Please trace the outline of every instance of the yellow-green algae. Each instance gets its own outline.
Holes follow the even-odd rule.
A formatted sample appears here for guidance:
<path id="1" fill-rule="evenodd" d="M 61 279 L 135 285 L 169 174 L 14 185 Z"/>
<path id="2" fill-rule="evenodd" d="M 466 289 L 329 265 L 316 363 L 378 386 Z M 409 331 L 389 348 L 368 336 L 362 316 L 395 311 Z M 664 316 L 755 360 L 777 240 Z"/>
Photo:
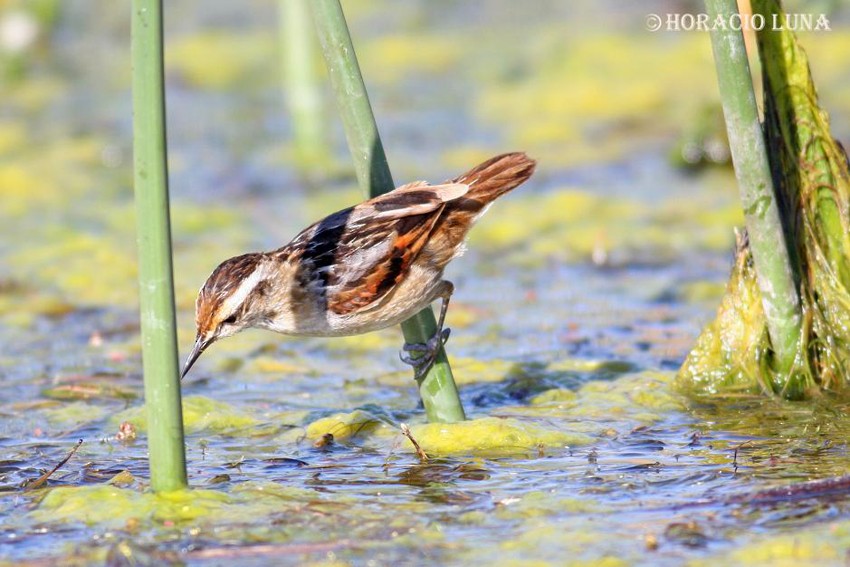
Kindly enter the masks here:
<path id="1" fill-rule="evenodd" d="M 10 153 L 18 147 L 24 145 L 27 140 L 27 134 L 23 123 L 19 122 L 4 121 L 0 123 L 0 155 Z"/>
<path id="2" fill-rule="evenodd" d="M 439 526 L 422 519 L 431 505 L 422 501 L 385 503 L 371 502 L 335 491 L 309 490 L 268 482 L 244 482 L 231 487 L 228 492 L 200 489 L 155 494 L 150 492 L 105 485 L 89 487 L 61 487 L 37 493 L 37 506 L 27 514 L 27 521 L 49 526 L 80 522 L 97 528 L 135 535 L 143 539 L 154 533 L 159 538 L 175 534 L 193 537 L 214 537 L 217 542 L 237 542 L 242 546 L 258 543 L 317 542 L 356 541 L 359 547 L 383 547 L 388 539 L 404 547 L 443 543 L 444 537 Z M 107 530 L 103 538 L 113 537 Z"/>
<path id="3" fill-rule="evenodd" d="M 798 44 L 792 32 L 784 29 L 780 31 L 763 31 L 758 33 L 765 83 L 765 131 L 781 209 L 793 249 L 792 256 L 798 259 L 803 318 L 803 330 L 794 367 L 787 374 L 775 371 L 770 363 L 770 347 L 760 294 L 745 237 L 741 242 L 728 287 L 715 320 L 705 328 L 679 373 L 681 384 L 700 392 L 735 391 L 755 392 L 759 391 L 778 392 L 792 399 L 814 394 L 818 388 L 838 391 L 846 389 L 850 371 L 850 292 L 850 172 L 845 151 L 831 136 L 828 114 L 818 107 L 818 99 L 805 52 Z M 771 15 L 781 13 L 773 0 L 759 0 L 753 7 L 770 19 Z"/>
<path id="4" fill-rule="evenodd" d="M 559 388 L 547 390 L 532 398 L 529 406 L 514 406 L 494 409 L 493 414 L 520 417 L 524 419 L 542 419 L 566 425 L 572 433 L 598 438 L 625 433 L 639 426 L 646 426 L 660 421 L 671 412 L 680 412 L 687 409 L 687 400 L 673 388 L 674 374 L 665 372 L 638 372 L 607 380 L 590 380 L 574 390 Z"/>
<path id="5" fill-rule="evenodd" d="M 131 520 L 161 527 L 166 522 L 178 529 L 190 525 L 226 521 L 230 523 L 254 523 L 259 518 L 299 509 L 306 503 L 323 498 L 314 491 L 284 486 L 274 483 L 246 482 L 235 487 L 228 493 L 206 489 L 195 489 L 156 493 L 119 487 L 112 484 L 89 486 L 51 488 L 40 500 L 36 508 L 29 513 L 32 521 L 47 523 L 77 521 L 106 528 L 122 528 Z"/>
<path id="6" fill-rule="evenodd" d="M 457 384 L 461 385 L 486 382 L 498 382 L 504 380 L 516 363 L 500 359 L 484 360 L 468 357 L 460 357 L 452 356 L 450 359 L 452 364 L 453 370 L 456 375 L 455 379 Z"/>
<path id="7" fill-rule="evenodd" d="M 274 428 L 270 421 L 261 419 L 252 414 L 224 402 L 215 400 L 208 397 L 195 395 L 183 397 L 183 413 L 184 427 L 188 433 L 204 432 L 228 435 L 249 434 L 268 434 L 270 427 Z M 114 416 L 111 421 L 116 425 L 126 421 L 130 422 L 140 430 L 146 430 L 147 424 L 147 414 L 142 405 L 121 412 Z"/>
<path id="8" fill-rule="evenodd" d="M 58 430 L 78 428 L 82 424 L 95 422 L 106 417 L 109 413 L 109 409 L 101 405 L 79 401 L 75 401 L 44 409 L 42 412 L 49 425 Z"/>
<path id="9" fill-rule="evenodd" d="M 458 385 L 469 385 L 485 383 L 496 383 L 516 378 L 521 379 L 523 375 L 522 367 L 515 362 L 498 358 L 486 360 L 471 357 L 451 356 L 450 360 L 455 373 L 455 379 Z M 582 373 L 605 372 L 612 370 L 616 373 L 625 372 L 630 367 L 622 367 L 616 362 L 571 358 L 564 358 L 546 366 L 546 372 L 573 372 Z M 381 385 L 396 387 L 410 386 L 411 380 L 409 372 L 403 371 L 397 371 L 384 374 L 375 378 Z M 451 338 L 460 341 L 467 340 L 471 342 L 481 340 L 480 337 L 458 335 Z"/>
<path id="10" fill-rule="evenodd" d="M 114 398 L 116 399 L 131 400 L 136 398 L 140 395 L 137 390 L 109 383 L 105 381 L 98 381 L 93 379 L 91 380 L 75 381 L 74 383 L 66 384 L 61 384 L 48 388 L 42 391 L 42 395 L 48 398 L 63 400 L 77 400 Z"/>
<path id="11" fill-rule="evenodd" d="M 652 206 L 624 198 L 613 199 L 570 188 L 561 188 L 545 195 L 527 195 L 520 192 L 512 196 L 509 206 L 493 208 L 470 234 L 470 246 L 481 251 L 499 251 L 502 259 L 518 264 L 536 266 L 550 258 L 573 262 L 609 258 L 621 262 L 642 258 L 671 259 L 687 249 L 718 250 L 726 249 L 732 241 L 732 228 L 743 219 L 740 207 L 731 200 L 721 206 L 716 205 L 716 196 L 702 194 L 687 201 L 675 200 Z"/>
<path id="12" fill-rule="evenodd" d="M 527 455 L 546 449 L 581 446 L 592 443 L 595 438 L 608 435 L 612 431 L 626 432 L 637 426 L 650 424 L 661 420 L 666 413 L 686 410 L 686 400 L 672 388 L 673 373 L 639 372 L 607 380 L 589 380 L 576 390 L 550 389 L 532 398 L 530 405 L 495 408 L 492 416 L 478 418 L 455 424 L 411 424 L 410 429 L 414 437 L 427 454 L 439 456 L 460 455 L 494 456 Z M 343 412 L 315 420 L 307 425 L 303 433 L 299 430 L 288 431 L 283 438 L 292 442 L 303 436 L 314 443 L 330 432 L 339 442 L 357 442 L 386 452 L 399 446 L 400 432 L 398 425 L 386 416 L 366 409 L 359 409 L 352 412 Z M 567 362 L 569 368 L 602 368 L 604 364 Z M 404 441 L 401 451 L 413 452 L 413 447 Z"/>
<path id="13" fill-rule="evenodd" d="M 608 513 L 612 511 L 606 506 L 593 499 L 584 499 L 557 497 L 546 491 L 530 490 L 513 499 L 506 501 L 501 501 L 494 513 L 500 518 L 507 519 L 524 519 L 544 517 L 559 513 L 582 514 L 590 513 L 595 514 Z"/>
<path id="14" fill-rule="evenodd" d="M 770 390 L 770 384 L 763 382 L 769 340 L 761 302 L 761 297 L 749 254 L 742 249 L 737 255 L 726 293 L 722 299 L 715 319 L 704 328 L 679 372 L 680 383 L 699 392 L 711 393 L 740 391 L 752 392 L 758 389 Z"/>
<path id="15" fill-rule="evenodd" d="M 0 217 L 12 218 L 28 213 L 39 212 L 43 214 L 61 205 L 67 205 L 82 194 L 89 188 L 90 174 L 87 169 L 99 164 L 101 146 L 92 138 L 77 137 L 70 139 L 54 141 L 40 148 L 37 154 L 33 151 L 23 152 L 17 147 L 10 152 L 0 157 L 0 197 L 5 202 Z"/>
<path id="16" fill-rule="evenodd" d="M 364 353 L 375 352 L 383 348 L 390 346 L 394 346 L 398 347 L 399 343 L 402 339 L 400 332 L 396 329 L 387 329 L 369 333 L 363 335 L 336 337 L 321 340 L 324 347 L 331 350 L 348 351 L 358 353 Z"/>
<path id="17" fill-rule="evenodd" d="M 50 304 L 130 306 L 137 301 L 133 209 L 129 195 L 119 192 L 129 181 L 122 172 L 103 171 L 102 154 L 109 145 L 107 140 L 89 136 L 52 140 L 33 149 L 30 141 L 0 157 L 0 196 L 4 203 L 0 216 L 8 230 L 24 230 L 28 236 L 7 252 L 4 259 L 20 280 L 28 282 L 26 288 L 19 296 L 28 301 L 19 318 L 27 311 L 50 311 Z M 185 241 L 212 234 L 225 239 L 235 246 L 234 253 L 246 245 L 240 229 L 246 221 L 225 207 L 207 206 L 202 209 L 178 203 L 172 207 L 176 260 L 181 269 L 177 271 L 177 301 L 181 308 L 193 307 L 198 284 L 190 274 L 211 271 L 215 264 L 209 259 L 221 254 L 221 247 L 205 241 L 186 248 Z M 20 142 L 20 130 L 14 122 L 0 129 L 0 144 L 5 136 Z M 102 215 L 100 209 L 90 204 L 111 199 L 109 216 Z M 0 294 L 0 313 L 6 310 L 5 294 Z"/>
<path id="18" fill-rule="evenodd" d="M 575 405 L 578 395 L 575 391 L 571 390 L 555 388 L 543 392 L 535 396 L 530 400 L 530 404 L 536 406 L 550 404 L 556 404 L 559 409 Z"/>
<path id="19" fill-rule="evenodd" d="M 230 499 L 225 493 L 209 490 L 198 490 L 157 493 L 146 493 L 110 485 L 98 486 L 64 487 L 52 488 L 30 515 L 35 522 L 57 522 L 80 521 L 90 525 L 98 525 L 106 527 L 122 527 L 130 519 L 160 522 L 168 521 L 178 523 L 192 522 L 205 517 L 222 516 Z"/>
<path id="20" fill-rule="evenodd" d="M 605 531 L 603 526 L 597 526 L 584 522 L 580 525 L 553 525 L 550 519 L 530 517 L 521 524 L 520 533 L 502 541 L 490 551 L 480 552 L 479 559 L 497 565 L 529 565 L 579 567 L 624 567 L 631 564 L 639 554 L 632 552 L 621 557 L 613 552 L 600 550 L 617 546 L 610 541 L 610 534 Z"/>
<path id="21" fill-rule="evenodd" d="M 363 43 L 362 49 L 358 49 L 358 54 L 364 73 L 378 84 L 393 84 L 405 77 L 414 77 L 418 80 L 427 80 L 427 74 L 444 73 L 455 67 L 462 59 L 464 52 L 464 38 L 445 34 L 426 34 L 407 31 L 402 34 L 383 34 Z"/>
<path id="22" fill-rule="evenodd" d="M 746 543 L 732 550 L 712 555 L 707 558 L 692 560 L 687 565 L 694 567 L 707 567 L 711 565 L 725 564 L 744 565 L 748 567 L 821 567 L 825 565 L 846 565 L 847 548 L 850 544 L 850 522 L 838 521 L 801 529 L 796 529 L 791 533 L 772 536 L 760 536 L 755 541 Z"/>
<path id="23" fill-rule="evenodd" d="M 554 23 L 535 30 L 535 34 L 515 43 L 511 62 L 523 72 L 505 73 L 503 68 L 488 67 L 486 58 L 476 54 L 488 44 L 478 37 L 465 56 L 478 64 L 481 88 L 476 99 L 475 110 L 480 120 L 506 130 L 510 141 L 541 160 L 545 165 L 581 165 L 619 157 L 640 150 L 639 144 L 651 136 L 680 131 L 708 106 L 720 107 L 714 75 L 703 71 L 713 68 L 710 43 L 695 34 L 666 34 L 661 41 L 646 41 L 646 34 L 588 28 L 579 32 L 570 24 Z M 835 30 L 830 33 L 807 34 L 806 42 L 811 44 L 817 73 L 826 79 L 828 102 L 847 112 L 850 108 L 845 92 L 844 68 L 832 54 L 846 52 L 848 41 L 847 34 Z M 460 147 L 449 150 L 448 155 L 481 156 L 480 149 Z M 460 167 L 467 160 L 446 158 Z"/>
<path id="24" fill-rule="evenodd" d="M 718 282 L 700 281 L 681 283 L 674 292 L 675 297 L 683 301 L 695 303 L 702 302 L 711 302 L 716 303 L 720 301 L 724 295 L 726 287 L 724 284 Z"/>
<path id="25" fill-rule="evenodd" d="M 358 435 L 366 436 L 377 428 L 388 428 L 387 424 L 377 417 L 366 411 L 359 410 L 347 413 L 339 413 L 316 420 L 308 425 L 305 432 L 307 439 L 314 441 L 318 440 L 327 434 L 331 434 L 336 441 L 346 441 Z"/>
<path id="26" fill-rule="evenodd" d="M 846 455 L 833 449 L 850 435 L 850 413 L 847 400 L 827 395 L 805 400 L 787 400 L 780 397 L 768 397 L 756 394 L 723 393 L 719 394 L 701 394 L 695 397 L 697 404 L 690 404 L 690 413 L 703 432 L 716 432 L 720 434 L 707 446 L 699 444 L 691 449 L 693 456 L 698 456 L 704 463 L 727 464 L 733 463 L 737 447 L 739 464 L 750 467 L 759 467 L 759 463 L 768 464 L 775 461 L 775 469 L 786 482 L 843 476 L 848 473 Z"/>
<path id="27" fill-rule="evenodd" d="M 613 380 L 591 380 L 579 387 L 577 391 L 556 389 L 546 391 L 533 398 L 531 402 L 532 406 L 523 410 L 529 412 L 542 411 L 554 413 L 561 409 L 569 410 L 567 415 L 579 419 L 592 419 L 617 416 L 646 417 L 656 415 L 649 420 L 657 420 L 660 416 L 654 412 L 682 411 L 686 406 L 685 400 L 672 389 L 673 373 L 647 371 L 625 375 Z"/>
<path id="28" fill-rule="evenodd" d="M 452 424 L 415 424 L 410 426 L 413 436 L 428 455 L 439 456 L 457 455 L 504 456 L 534 453 L 543 448 L 575 446 L 588 444 L 593 440 L 586 435 L 548 426 L 530 419 L 485 417 Z M 348 413 L 340 413 L 318 419 L 307 426 L 305 435 L 308 440 L 316 441 L 326 434 L 332 434 L 335 440 L 342 442 L 358 439 L 365 443 L 388 451 L 399 444 L 400 429 L 388 420 L 362 410 Z M 413 452 L 413 448 L 404 443 L 405 451 Z"/>
<path id="29" fill-rule="evenodd" d="M 546 448 L 579 446 L 591 443 L 593 439 L 586 435 L 559 428 L 548 427 L 530 421 L 513 418 L 485 417 L 452 424 L 442 424 L 436 423 L 412 425 L 411 430 L 414 437 L 428 455 L 476 454 L 490 456 L 523 454 Z"/>
<path id="30" fill-rule="evenodd" d="M 214 90 L 230 89 L 268 77 L 274 66 L 270 63 L 276 59 L 276 43 L 273 34 L 269 32 L 250 34 L 233 32 L 226 30 L 211 30 L 179 37 L 169 42 L 165 60 L 167 73 L 176 73 L 186 82 L 195 87 Z"/>
<path id="31" fill-rule="evenodd" d="M 302 363 L 292 362 L 274 357 L 261 355 L 252 359 L 249 365 L 250 369 L 255 372 L 273 374 L 276 376 L 292 374 L 305 374 L 311 369 Z"/>
<path id="32" fill-rule="evenodd" d="M 712 67 L 710 46 L 700 36 L 683 34 L 665 39 L 673 45 L 661 51 L 656 42 L 646 42 L 621 31 L 605 33 L 579 33 L 553 24 L 528 38 L 519 47 L 524 72 L 518 76 L 508 76 L 482 92 L 475 107 L 481 119 L 505 125 L 514 143 L 528 151 L 544 163 L 582 164 L 597 160 L 603 155 L 619 156 L 634 148 L 631 138 L 621 134 L 642 128 L 654 131 L 673 130 L 709 99 L 717 99 L 716 86 L 704 69 Z"/>
<path id="33" fill-rule="evenodd" d="M 118 243 L 108 235 L 95 235 L 68 231 L 61 239 L 51 240 L 39 245 L 28 246 L 25 250 L 11 256 L 9 261 L 34 280 L 53 282 L 63 293 L 81 303 L 94 304 L 100 302 L 131 303 L 135 295 L 127 284 L 136 272 L 135 257 L 125 243 Z M 93 271 L 93 266 L 104 267 Z"/>
<path id="34" fill-rule="evenodd" d="M 29 327 L 37 316 L 58 317 L 70 313 L 77 308 L 67 300 L 51 293 L 28 290 L 24 291 L 12 290 L 8 292 L 0 292 L 0 314 L 5 324 L 21 327 Z"/>

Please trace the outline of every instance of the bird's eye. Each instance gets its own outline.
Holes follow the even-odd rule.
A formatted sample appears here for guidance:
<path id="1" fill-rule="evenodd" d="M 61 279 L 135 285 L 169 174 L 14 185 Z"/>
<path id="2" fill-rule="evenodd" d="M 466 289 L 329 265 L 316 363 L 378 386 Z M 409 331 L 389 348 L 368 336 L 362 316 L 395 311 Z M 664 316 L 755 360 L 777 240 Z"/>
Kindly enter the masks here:
<path id="1" fill-rule="evenodd" d="M 224 324 L 231 325 L 236 323 L 237 317 L 236 313 L 221 322 Z"/>

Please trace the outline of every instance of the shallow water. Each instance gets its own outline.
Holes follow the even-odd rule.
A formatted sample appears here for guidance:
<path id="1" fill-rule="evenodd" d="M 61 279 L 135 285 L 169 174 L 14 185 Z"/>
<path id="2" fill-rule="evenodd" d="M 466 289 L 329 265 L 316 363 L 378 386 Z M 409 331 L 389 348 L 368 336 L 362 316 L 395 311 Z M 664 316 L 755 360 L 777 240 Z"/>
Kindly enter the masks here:
<path id="1" fill-rule="evenodd" d="M 91 23 L 79 7 L 68 7 L 46 40 L 26 54 L 31 68 L 10 84 L 0 121 L 0 377 L 0 558 L 35 564 L 111 562 L 416 564 L 527 563 L 558 564 L 843 563 L 850 535 L 846 482 L 799 484 L 842 476 L 848 467 L 846 401 L 826 399 L 795 403 L 746 396 L 716 400 L 686 397 L 672 382 L 675 372 L 718 301 L 731 263 L 732 227 L 740 221 L 733 175 L 723 166 L 684 172 L 669 159 L 687 122 L 716 98 L 707 36 L 653 36 L 643 31 L 643 11 L 618 15 L 613 27 L 601 25 L 611 3 L 578 3 L 572 12 L 555 3 L 535 14 L 495 1 L 482 16 L 462 6 L 412 3 L 391 11 L 373 3 L 352 2 L 349 15 L 396 180 L 447 178 L 500 150 L 523 148 L 542 161 L 536 178 L 493 208 L 474 231 L 468 253 L 447 272 L 457 289 L 450 313 L 450 353 L 471 423 L 453 427 L 426 426 L 409 371 L 396 357 L 402 336 L 394 329 L 354 339 L 297 340 L 251 331 L 212 347 L 184 383 L 190 494 L 155 496 L 146 491 L 147 467 L 135 285 L 126 25 L 124 9 L 101 2 L 101 19 Z M 258 2 L 237 15 L 223 3 L 178 2 L 169 20 L 169 109 L 175 262 L 181 348 L 191 346 L 193 294 L 218 261 L 246 250 L 276 247 L 317 217 L 358 200 L 340 131 L 331 125 L 331 165 L 313 176 L 319 188 L 300 181 L 289 160 L 289 127 L 277 83 L 272 5 Z M 847 76 L 823 54 L 849 41 L 843 23 L 833 33 L 810 38 L 815 74 L 839 136 L 848 133 Z M 66 456 L 80 438 L 84 445 L 40 490 L 20 490 Z M 398 429 L 406 422 L 431 458 L 422 463 Z M 115 437 L 125 420 L 138 428 L 138 440 L 119 441 Z M 222 45 L 212 63 L 192 53 Z M 790 494 L 769 491 L 795 484 Z"/>

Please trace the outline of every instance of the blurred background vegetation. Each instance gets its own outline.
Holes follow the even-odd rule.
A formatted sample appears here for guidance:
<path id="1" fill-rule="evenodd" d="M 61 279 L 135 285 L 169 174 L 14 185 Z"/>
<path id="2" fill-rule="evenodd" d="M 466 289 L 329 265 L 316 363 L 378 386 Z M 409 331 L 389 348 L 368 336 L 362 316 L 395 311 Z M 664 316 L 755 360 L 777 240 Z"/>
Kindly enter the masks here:
<path id="1" fill-rule="evenodd" d="M 696 2 L 651 2 L 627 10 L 615 2 L 540 2 L 532 10 L 506 2 L 488 2 L 487 9 L 450 2 L 353 2 L 346 7 L 396 178 L 441 180 L 502 149 L 524 149 L 542 161 L 534 200 L 520 193 L 513 204 L 493 211 L 497 219 L 475 231 L 475 245 L 501 250 L 519 262 L 550 256 L 570 260 L 600 259 L 626 261 L 659 254 L 673 255 L 692 245 L 718 250 L 731 245 L 735 202 L 726 177 L 717 193 L 698 191 L 705 184 L 721 185 L 712 174 L 682 178 L 684 167 L 727 160 L 708 43 L 701 33 L 647 33 L 644 14 L 695 8 Z M 0 191 L 3 195 L 3 285 L 44 292 L 45 309 L 61 309 L 60 303 L 127 305 L 134 295 L 130 176 L 129 31 L 125 6 L 102 2 L 93 7 L 47 0 L 6 1 L 0 4 L 0 66 L 4 87 L 0 129 Z M 307 191 L 291 161 L 290 124 L 283 102 L 281 37 L 273 2 L 183 2 L 170 4 L 166 17 L 169 126 L 179 302 L 186 309 L 211 259 L 251 248 L 276 246 L 328 207 L 320 198 L 292 206 Z M 847 72 L 837 54 L 850 50 L 850 36 L 839 31 L 804 35 L 816 77 L 839 138 L 847 137 L 850 108 Z M 327 197 L 342 205 L 355 200 L 343 137 L 330 100 L 325 95 L 330 156 L 319 177 L 319 186 L 348 192 Z M 834 18 L 841 15 L 835 3 L 821 2 Z M 530 208 L 539 224 L 526 222 Z M 533 249 L 531 258 L 517 244 Z"/>
<path id="2" fill-rule="evenodd" d="M 739 221 L 728 176 L 686 174 L 706 163 L 728 162 L 708 43 L 703 33 L 647 33 L 644 14 L 699 7 L 697 2 L 649 2 L 626 10 L 618 2 L 541 2 L 532 9 L 494 0 L 485 9 L 452 2 L 352 2 L 346 7 L 396 179 L 443 179 L 498 151 L 523 148 L 542 162 L 534 199 L 518 194 L 512 204 L 493 211 L 497 218 L 474 232 L 474 245 L 499 250 L 518 262 L 538 261 L 541 256 L 577 261 L 589 259 L 624 262 L 662 255 L 671 258 L 691 246 L 721 250 L 732 245 L 730 225 Z M 22 287 L 39 292 L 41 309 L 62 310 L 62 304 L 129 305 L 134 297 L 130 177 L 129 31 L 125 6 L 101 1 L 94 7 L 48 0 L 5 1 L 0 6 L 0 61 L 4 86 L 0 131 L 0 195 L 3 199 L 3 288 Z M 211 259 L 248 249 L 275 246 L 329 207 L 320 196 L 300 203 L 307 190 L 293 166 L 290 125 L 284 106 L 281 42 L 274 2 L 182 2 L 171 4 L 166 15 L 169 130 L 179 304 L 187 309 Z M 850 103 L 847 69 L 834 54 L 850 50 L 850 35 L 836 32 L 803 35 L 821 91 L 839 138 L 847 138 Z M 356 200 L 342 133 L 325 89 L 330 156 L 317 181 L 322 188 L 340 190 L 326 197 L 341 205 Z M 841 15 L 836 3 L 821 2 L 834 18 Z M 37 304 L 13 314 L 26 319 Z M 724 185 L 713 192 L 699 191 L 705 185 Z"/>

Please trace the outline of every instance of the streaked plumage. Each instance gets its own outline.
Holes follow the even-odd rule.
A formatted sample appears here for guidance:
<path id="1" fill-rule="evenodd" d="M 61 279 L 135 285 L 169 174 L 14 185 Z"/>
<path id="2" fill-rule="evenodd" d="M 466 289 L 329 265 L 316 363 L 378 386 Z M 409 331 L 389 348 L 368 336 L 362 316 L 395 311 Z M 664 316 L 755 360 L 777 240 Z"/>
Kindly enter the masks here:
<path id="1" fill-rule="evenodd" d="M 215 269 L 199 292 L 196 308 L 197 340 L 183 375 L 202 351 L 214 341 L 249 327 L 265 328 L 285 335 L 310 336 L 335 336 L 360 334 L 400 323 L 442 296 L 446 301 L 454 287 L 441 279 L 446 264 L 460 253 L 469 228 L 492 201 L 525 181 L 534 172 L 535 162 L 522 153 L 510 153 L 494 157 L 448 183 L 432 186 L 420 180 L 328 216 L 300 232 L 290 243 L 274 251 L 246 254 L 225 261 Z"/>

